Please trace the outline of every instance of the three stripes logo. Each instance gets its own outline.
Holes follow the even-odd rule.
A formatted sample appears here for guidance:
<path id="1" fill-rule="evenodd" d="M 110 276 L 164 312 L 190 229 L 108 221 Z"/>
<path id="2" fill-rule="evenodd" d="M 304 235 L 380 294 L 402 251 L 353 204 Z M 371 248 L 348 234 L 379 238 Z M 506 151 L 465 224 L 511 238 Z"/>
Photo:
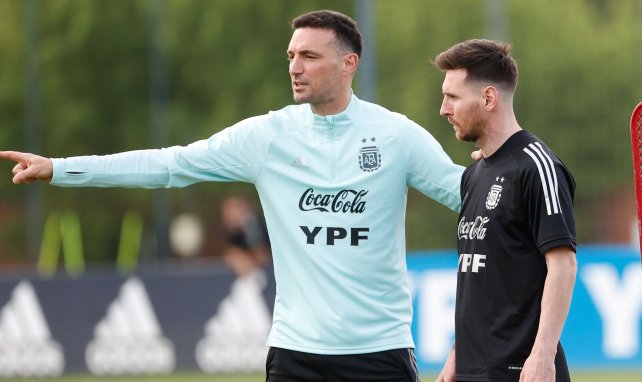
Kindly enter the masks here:
<path id="1" fill-rule="evenodd" d="M 132 277 L 123 284 L 117 297 L 108 308 L 106 316 L 95 326 L 93 339 L 86 348 L 85 357 L 88 368 L 94 375 L 146 374 L 167 374 L 174 370 L 175 364 L 175 357 L 173 344 L 164 337 L 143 284 L 138 278 Z"/>
<path id="2" fill-rule="evenodd" d="M 12 292 L 9 302 L 0 311 L 0 377 L 51 377 L 60 376 L 64 369 L 64 356 L 62 348 L 57 342 L 53 340 L 48 326 L 33 287 L 28 281 L 21 281 Z"/>
<path id="3" fill-rule="evenodd" d="M 522 150 L 531 157 L 535 163 L 537 167 L 541 182 L 545 199 L 547 214 L 550 215 L 561 213 L 561 208 L 558 191 L 558 181 L 557 176 L 553 162 L 548 154 L 543 148 L 539 142 L 535 142 L 530 144 Z"/>
<path id="4" fill-rule="evenodd" d="M 269 333 L 271 322 L 271 315 L 262 294 L 267 284 L 265 274 L 261 271 L 257 271 L 252 274 L 237 279 L 232 286 L 230 294 L 220 303 L 217 314 L 208 321 L 205 326 L 205 337 L 198 342 L 196 349 L 196 357 L 198 364 L 203 371 L 210 373 L 223 373 L 255 371 L 259 372 L 264 370 L 267 351 L 265 344 Z"/>
<path id="5" fill-rule="evenodd" d="M 174 344 L 163 334 L 145 287 L 140 279 L 132 276 L 122 284 L 115 299 L 108 305 L 105 316 L 94 325 L 93 337 L 84 348 L 85 365 L 93 375 L 124 375 L 169 374 L 175 369 L 176 363 Z M 205 323 L 203 336 L 196 346 L 195 353 L 197 363 L 204 372 L 263 371 L 267 349 L 265 344 L 271 325 L 271 314 L 263 295 L 267 282 L 265 274 L 260 271 L 248 276 L 239 278 L 232 285 L 230 293 L 221 303 L 216 314 Z M 55 377 L 63 374 L 66 366 L 64 350 L 60 344 L 54 340 L 34 288 L 30 282 L 25 280 L 19 283 L 10 293 L 4 306 L 0 305 L 0 378 L 25 377 Z"/>

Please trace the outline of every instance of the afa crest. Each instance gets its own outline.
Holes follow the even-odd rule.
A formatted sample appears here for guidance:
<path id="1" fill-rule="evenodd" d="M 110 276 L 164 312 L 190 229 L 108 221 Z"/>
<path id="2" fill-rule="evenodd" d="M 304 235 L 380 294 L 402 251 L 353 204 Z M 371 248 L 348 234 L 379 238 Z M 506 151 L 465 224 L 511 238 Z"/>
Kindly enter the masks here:
<path id="1" fill-rule="evenodd" d="M 487 196 L 486 203 L 485 205 L 488 210 L 492 210 L 492 209 L 496 208 L 500 200 L 503 187 L 499 185 L 494 184 L 491 188 Z"/>
<path id="2" fill-rule="evenodd" d="M 377 170 L 381 165 L 381 155 L 377 146 L 366 146 L 366 147 L 362 147 L 360 151 L 359 162 L 360 167 L 363 171 L 370 172 Z"/>

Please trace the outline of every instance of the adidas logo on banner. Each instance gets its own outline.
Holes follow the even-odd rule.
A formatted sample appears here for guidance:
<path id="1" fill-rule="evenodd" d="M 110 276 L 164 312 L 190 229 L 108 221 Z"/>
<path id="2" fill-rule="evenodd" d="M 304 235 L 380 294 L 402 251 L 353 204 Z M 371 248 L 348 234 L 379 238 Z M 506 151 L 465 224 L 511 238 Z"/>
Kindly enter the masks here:
<path id="1" fill-rule="evenodd" d="M 85 356 L 88 368 L 94 375 L 144 374 L 167 374 L 174 370 L 175 362 L 174 345 L 167 339 L 163 337 L 162 332 L 143 284 L 139 279 L 134 277 L 129 279 L 123 284 L 117 297 L 108 308 L 106 316 L 94 327 L 94 338 L 87 346 Z"/>
<path id="2" fill-rule="evenodd" d="M 203 371 L 211 373 L 228 373 L 240 371 L 246 372 L 253 371 L 264 371 L 267 352 L 266 342 L 271 323 L 271 316 L 262 293 L 267 283 L 264 273 L 260 270 L 250 275 L 239 278 L 232 285 L 230 294 L 219 304 L 218 313 L 205 324 L 205 337 L 200 340 L 196 348 L 196 355 L 197 363 Z"/>
<path id="3" fill-rule="evenodd" d="M 50 331 L 33 287 L 28 281 L 21 281 L 14 289 L 8 302 L 0 311 L 0 377 L 51 377 L 60 376 L 64 369 L 64 357 L 62 347 L 51 338 Z"/>

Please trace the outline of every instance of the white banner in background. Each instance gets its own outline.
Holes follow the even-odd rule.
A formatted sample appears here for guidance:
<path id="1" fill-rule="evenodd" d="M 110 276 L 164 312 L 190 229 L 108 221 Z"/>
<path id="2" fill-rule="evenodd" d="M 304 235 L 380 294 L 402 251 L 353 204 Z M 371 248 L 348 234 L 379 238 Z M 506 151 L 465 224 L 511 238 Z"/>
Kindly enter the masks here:
<path id="1" fill-rule="evenodd" d="M 642 314 L 642 269 L 640 264 L 631 264 L 625 267 L 620 278 L 616 269 L 613 265 L 601 263 L 603 264 L 589 264 L 583 267 L 580 273 L 580 277 L 591 297 L 602 320 L 603 332 L 602 341 L 604 353 L 607 357 L 617 359 L 634 357 L 640 350 L 640 318 Z"/>
<path id="2" fill-rule="evenodd" d="M 640 345 L 642 341 L 642 268 L 638 251 L 627 247 L 589 246 L 578 248 L 578 270 L 574 293 L 569 314 L 562 336 L 562 342 L 570 366 L 576 368 L 622 367 L 639 368 L 642 363 L 642 351 Z M 454 340 L 454 316 L 456 287 L 457 255 L 455 251 L 439 252 L 427 252 L 421 255 L 413 254 L 408 257 L 408 268 L 410 272 L 415 314 L 413 328 L 417 358 L 420 369 L 436 371 L 442 367 Z"/>

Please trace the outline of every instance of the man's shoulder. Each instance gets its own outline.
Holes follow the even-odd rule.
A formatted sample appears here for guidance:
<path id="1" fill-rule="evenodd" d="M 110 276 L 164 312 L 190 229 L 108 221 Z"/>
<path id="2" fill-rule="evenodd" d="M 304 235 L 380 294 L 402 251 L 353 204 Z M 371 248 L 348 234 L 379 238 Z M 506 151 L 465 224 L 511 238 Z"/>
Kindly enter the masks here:
<path id="1" fill-rule="evenodd" d="M 511 153 L 514 160 L 514 170 L 518 173 L 521 178 L 530 179 L 535 179 L 541 181 L 547 181 L 548 179 L 559 180 L 561 175 L 567 179 L 569 184 L 574 185 L 574 181 L 572 173 L 566 165 L 546 143 L 532 133 L 527 132 L 523 132 L 519 140 L 516 141 L 512 148 Z"/>
<path id="2" fill-rule="evenodd" d="M 524 143 L 518 152 L 519 154 L 519 160 L 520 164 L 531 168 L 548 167 L 548 166 L 555 167 L 559 166 L 566 167 L 562 161 L 553 150 L 544 142 L 532 134 L 530 141 Z"/>
<path id="3" fill-rule="evenodd" d="M 307 105 L 289 105 L 280 109 L 270 111 L 265 114 L 257 115 L 246 118 L 236 123 L 233 128 L 237 130 L 252 130 L 258 133 L 266 134 L 273 133 L 279 133 L 284 129 L 288 130 L 294 127 L 299 127 L 303 126 L 306 119 Z"/>
<path id="4" fill-rule="evenodd" d="M 528 168 L 535 168 L 543 163 L 550 164 L 557 163 L 559 159 L 546 143 L 535 135 L 523 129 L 510 138 L 505 145 L 507 146 L 505 152 L 517 162 L 518 166 L 523 169 Z"/>
<path id="5" fill-rule="evenodd" d="M 359 100 L 359 115 L 361 118 L 374 119 L 385 119 L 398 122 L 409 123 L 414 123 L 405 115 L 401 113 L 393 111 L 379 104 L 374 103 L 369 101 Z"/>
<path id="6" fill-rule="evenodd" d="M 529 152 L 543 152 L 547 153 L 552 154 L 552 151 L 549 147 L 545 142 L 535 135 L 525 130 L 522 130 L 509 139 L 508 143 L 510 144 L 510 150 L 521 155 L 528 155 Z"/>
<path id="7" fill-rule="evenodd" d="M 311 112 L 308 104 L 291 104 L 279 109 L 270 111 L 266 114 L 255 117 L 265 122 L 277 124 L 281 124 L 284 122 L 299 121 L 303 121 Z"/>
<path id="8" fill-rule="evenodd" d="M 310 109 L 309 104 L 290 104 L 285 106 L 280 109 L 270 111 L 267 115 L 284 116 L 282 117 L 289 116 L 302 116 L 306 114 Z"/>

